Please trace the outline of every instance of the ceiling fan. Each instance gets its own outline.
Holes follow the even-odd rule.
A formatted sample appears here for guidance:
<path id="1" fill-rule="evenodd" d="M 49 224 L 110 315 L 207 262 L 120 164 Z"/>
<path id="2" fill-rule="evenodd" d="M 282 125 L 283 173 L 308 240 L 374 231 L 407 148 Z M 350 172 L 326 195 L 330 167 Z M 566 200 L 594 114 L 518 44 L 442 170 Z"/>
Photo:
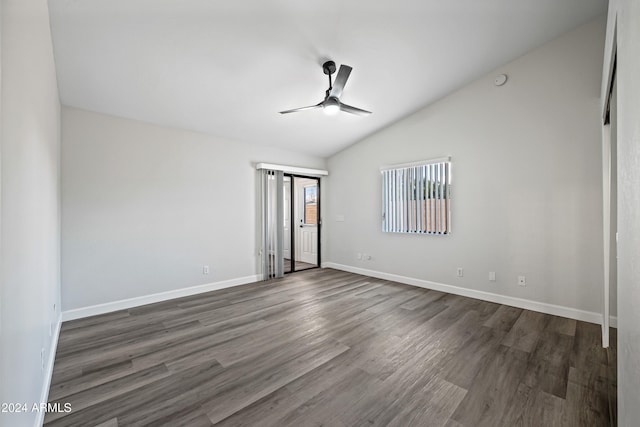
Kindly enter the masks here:
<path id="1" fill-rule="evenodd" d="M 341 111 L 363 116 L 371 114 L 371 112 L 342 103 L 340 100 L 344 87 L 353 68 L 345 64 L 341 65 L 336 78 L 332 85 L 331 75 L 336 72 L 336 65 L 334 61 L 328 61 L 323 64 L 323 71 L 329 78 L 329 88 L 326 90 L 325 99 L 316 105 L 281 111 L 280 114 L 285 114 L 318 108 L 322 108 L 325 113 L 329 115 L 333 115 Z"/>

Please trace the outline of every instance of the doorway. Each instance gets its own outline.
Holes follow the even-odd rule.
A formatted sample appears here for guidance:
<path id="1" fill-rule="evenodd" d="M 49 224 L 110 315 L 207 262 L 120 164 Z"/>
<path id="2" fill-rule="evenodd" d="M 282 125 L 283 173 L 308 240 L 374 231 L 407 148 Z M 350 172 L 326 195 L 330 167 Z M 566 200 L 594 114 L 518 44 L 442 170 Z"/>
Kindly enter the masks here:
<path id="1" fill-rule="evenodd" d="M 284 272 L 288 273 L 320 267 L 320 230 L 321 226 L 320 215 L 320 178 L 288 174 L 284 175 L 284 213 L 283 244 Z"/>

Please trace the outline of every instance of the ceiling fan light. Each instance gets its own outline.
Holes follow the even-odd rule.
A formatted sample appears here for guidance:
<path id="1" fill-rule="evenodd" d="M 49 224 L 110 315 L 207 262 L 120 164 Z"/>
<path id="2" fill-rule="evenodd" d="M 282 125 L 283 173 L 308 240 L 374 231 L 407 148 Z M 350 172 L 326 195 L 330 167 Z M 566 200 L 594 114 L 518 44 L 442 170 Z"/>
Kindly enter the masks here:
<path id="1" fill-rule="evenodd" d="M 340 110 L 340 106 L 338 101 L 336 99 L 330 98 L 324 102 L 323 106 L 323 110 L 326 115 L 333 115 L 337 114 Z"/>

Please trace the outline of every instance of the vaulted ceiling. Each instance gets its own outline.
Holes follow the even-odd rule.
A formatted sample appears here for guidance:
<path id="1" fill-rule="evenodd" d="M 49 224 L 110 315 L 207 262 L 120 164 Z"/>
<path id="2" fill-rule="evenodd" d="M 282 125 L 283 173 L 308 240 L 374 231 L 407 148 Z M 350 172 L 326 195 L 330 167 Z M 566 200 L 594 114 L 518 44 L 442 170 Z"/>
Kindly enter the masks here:
<path id="1" fill-rule="evenodd" d="M 320 1 L 286 0 L 49 0 L 54 47 L 61 101 L 65 105 L 219 136 L 230 140 L 269 145 L 326 157 L 457 89 L 476 78 L 606 11 L 606 0 L 328 0 Z M 318 110 L 280 116 L 280 110 L 316 104 L 322 100 L 329 83 L 320 66 L 327 59 L 354 67 L 341 101 L 374 112 L 366 118 L 345 113 L 328 117 Z"/>

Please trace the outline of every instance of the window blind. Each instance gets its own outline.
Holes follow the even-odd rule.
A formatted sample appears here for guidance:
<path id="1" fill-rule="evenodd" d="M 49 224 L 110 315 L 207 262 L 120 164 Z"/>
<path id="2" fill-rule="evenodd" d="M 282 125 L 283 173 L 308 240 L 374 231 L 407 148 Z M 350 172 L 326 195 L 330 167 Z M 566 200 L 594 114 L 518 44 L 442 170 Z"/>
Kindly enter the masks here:
<path id="1" fill-rule="evenodd" d="M 451 200 L 450 196 L 451 188 L 451 158 L 443 158 L 391 166 L 381 167 L 382 179 L 382 232 L 428 234 L 435 234 L 442 235 L 451 233 Z"/>
<path id="2" fill-rule="evenodd" d="M 261 250 L 262 262 L 262 276 L 263 280 L 268 280 L 274 278 L 283 277 L 284 273 L 283 243 L 284 225 L 284 195 L 283 172 L 265 169 L 261 169 L 261 185 L 262 195 L 261 199 L 262 209 L 262 246 Z"/>

